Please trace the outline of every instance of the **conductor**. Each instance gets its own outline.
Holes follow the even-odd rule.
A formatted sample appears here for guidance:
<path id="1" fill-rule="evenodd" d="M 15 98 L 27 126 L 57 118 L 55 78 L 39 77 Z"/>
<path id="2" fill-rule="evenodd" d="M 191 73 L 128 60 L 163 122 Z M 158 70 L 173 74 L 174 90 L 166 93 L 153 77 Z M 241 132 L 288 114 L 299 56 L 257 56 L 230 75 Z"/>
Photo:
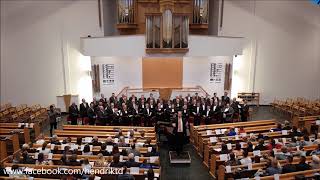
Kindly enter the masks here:
<path id="1" fill-rule="evenodd" d="M 174 146 L 178 156 L 180 156 L 181 152 L 183 151 L 183 147 L 185 140 L 186 132 L 187 122 L 183 116 L 182 111 L 178 111 L 177 118 L 174 119 L 172 123 L 173 128 L 173 132 L 176 141 Z"/>

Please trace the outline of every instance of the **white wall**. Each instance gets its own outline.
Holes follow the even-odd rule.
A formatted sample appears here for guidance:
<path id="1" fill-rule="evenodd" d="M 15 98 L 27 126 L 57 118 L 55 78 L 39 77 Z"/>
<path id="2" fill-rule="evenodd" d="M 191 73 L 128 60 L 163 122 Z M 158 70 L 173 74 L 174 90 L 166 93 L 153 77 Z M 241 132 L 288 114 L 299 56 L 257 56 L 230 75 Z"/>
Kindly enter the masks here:
<path id="1" fill-rule="evenodd" d="M 32 1 L 1 1 L 1 103 L 10 102 L 17 104 L 23 103 L 32 104 L 39 103 L 45 106 L 56 102 L 56 96 L 66 93 L 79 94 L 80 98 L 89 98 L 92 96 L 91 81 L 87 71 L 90 69 L 90 58 L 83 56 L 80 52 L 80 38 L 89 34 L 93 36 L 101 36 L 103 33 L 98 24 L 98 9 L 97 1 L 87 0 L 76 1 L 70 0 L 60 0 L 42 1 L 34 0 Z"/>
<path id="2" fill-rule="evenodd" d="M 209 79 L 210 75 L 210 63 L 223 63 L 224 65 L 227 63 L 232 63 L 232 57 L 224 56 L 218 56 L 214 57 L 187 57 L 183 58 L 183 86 L 186 87 L 194 87 L 199 85 L 202 86 L 211 96 L 215 92 L 219 95 L 217 96 L 222 96 L 224 92 L 224 81 L 225 75 L 226 74 L 222 73 L 222 82 L 219 84 L 210 83 Z M 225 66 L 222 67 L 225 68 Z"/>
<path id="3" fill-rule="evenodd" d="M 131 88 L 141 88 L 142 86 L 142 58 L 140 57 L 92 57 L 92 64 L 99 64 L 100 74 L 100 87 L 101 93 L 102 93 L 107 97 L 111 96 L 113 92 L 117 94 L 125 87 L 128 86 Z M 102 82 L 103 73 L 102 68 L 102 64 L 114 64 L 115 81 L 114 85 L 103 85 Z M 100 95 L 96 93 L 95 97 L 100 97 Z"/>
<path id="4" fill-rule="evenodd" d="M 270 103 L 274 98 L 285 97 L 295 97 L 320 98 L 320 87 L 319 83 L 320 79 L 320 68 L 319 64 L 320 58 L 319 50 L 320 16 L 320 7 L 312 5 L 309 1 L 285 1 L 261 0 L 257 1 L 247 0 L 237 1 L 229 0 L 225 2 L 223 28 L 219 35 L 228 36 L 238 36 L 245 37 L 249 40 L 244 49 L 243 55 L 235 65 L 235 69 L 238 77 L 234 77 L 234 79 L 238 78 L 242 83 L 238 86 L 238 91 L 261 92 L 262 104 Z"/>
<path id="5" fill-rule="evenodd" d="M 101 93 L 108 97 L 114 92 L 117 94 L 125 87 L 128 86 L 131 88 L 142 88 L 142 57 L 92 57 L 92 64 L 99 64 L 100 68 L 100 79 Z M 210 63 L 232 63 L 232 57 L 228 56 L 219 56 L 215 57 L 183 57 L 183 87 L 194 87 L 200 85 L 211 95 L 216 91 L 220 97 L 224 91 L 224 72 L 222 75 L 222 83 L 218 85 L 209 82 L 210 68 Z M 115 85 L 102 85 L 102 64 L 115 64 Z M 100 96 L 100 94 L 95 94 L 96 98 Z"/>
<path id="6" fill-rule="evenodd" d="M 81 52 L 85 55 L 90 56 L 103 56 L 107 57 L 114 56 L 153 56 L 173 56 L 196 57 L 201 56 L 205 57 L 212 56 L 231 56 L 237 54 L 242 54 L 243 45 L 244 45 L 246 41 L 244 38 L 228 37 L 207 36 L 191 35 L 189 37 L 189 51 L 185 54 L 145 54 L 145 35 L 130 35 L 128 36 L 111 36 L 103 37 L 85 38 L 81 38 L 82 50 Z"/>

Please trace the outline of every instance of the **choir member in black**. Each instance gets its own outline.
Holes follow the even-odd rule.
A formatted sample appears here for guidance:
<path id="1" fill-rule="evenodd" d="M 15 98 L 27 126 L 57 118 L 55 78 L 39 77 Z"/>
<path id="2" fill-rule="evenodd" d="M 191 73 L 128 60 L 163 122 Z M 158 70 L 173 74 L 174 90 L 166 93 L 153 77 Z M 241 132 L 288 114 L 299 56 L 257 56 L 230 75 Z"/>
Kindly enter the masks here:
<path id="1" fill-rule="evenodd" d="M 239 118 L 241 107 L 238 101 L 236 101 L 236 98 L 233 98 L 231 105 L 230 105 L 234 111 L 233 115 L 233 119 L 239 119 Z"/>
<path id="2" fill-rule="evenodd" d="M 96 110 L 97 117 L 96 124 L 99 125 L 106 125 L 107 122 L 106 122 L 108 118 L 108 114 L 107 113 L 102 105 L 101 104 L 98 108 L 97 112 Z"/>
<path id="3" fill-rule="evenodd" d="M 219 106 L 217 101 L 215 101 L 213 106 L 212 107 L 213 114 L 212 119 L 213 123 L 221 123 L 222 116 L 221 107 Z"/>
<path id="4" fill-rule="evenodd" d="M 164 121 L 164 112 L 163 108 L 162 108 L 160 103 L 159 102 L 155 111 L 156 117 L 156 122 L 160 121 Z"/>
<path id="5" fill-rule="evenodd" d="M 206 104 L 206 100 L 207 99 L 203 98 L 201 100 L 201 109 L 202 111 L 206 111 L 206 106 L 207 102 Z"/>
<path id="6" fill-rule="evenodd" d="M 109 99 L 110 104 L 111 103 L 115 103 L 113 104 L 117 103 L 117 96 L 116 98 L 115 93 L 112 93 L 112 95 Z"/>
<path id="7" fill-rule="evenodd" d="M 97 107 L 99 103 L 96 98 L 97 97 L 94 97 L 92 102 L 94 106 L 95 109 Z"/>
<path id="8" fill-rule="evenodd" d="M 77 125 L 77 119 L 79 116 L 79 111 L 77 105 L 73 102 L 71 106 L 69 108 L 69 116 L 71 120 L 71 124 L 73 125 Z"/>
<path id="9" fill-rule="evenodd" d="M 89 120 L 89 125 L 94 125 L 96 120 L 96 115 L 93 102 L 91 104 L 90 102 L 90 107 L 88 108 L 87 113 Z"/>
<path id="10" fill-rule="evenodd" d="M 129 125 L 130 121 L 129 122 L 129 117 L 130 113 L 127 107 L 128 106 L 124 104 L 122 110 L 120 112 L 121 120 L 120 125 L 127 125 L 125 126 Z"/>
<path id="11" fill-rule="evenodd" d="M 218 105 L 220 104 L 220 100 L 218 96 L 217 97 L 217 93 L 214 93 L 212 99 L 215 103 L 216 101 Z"/>
<path id="12" fill-rule="evenodd" d="M 146 108 L 145 108 L 143 113 L 144 117 L 144 124 L 147 126 L 153 126 L 153 123 L 154 113 L 151 108 L 150 108 L 148 103 L 146 103 Z"/>
<path id="13" fill-rule="evenodd" d="M 228 92 L 224 92 L 224 96 L 221 97 L 221 105 L 224 106 L 226 104 L 230 104 L 230 98 L 228 96 Z"/>
<path id="14" fill-rule="evenodd" d="M 85 99 L 82 99 L 82 103 L 80 105 L 80 116 L 82 119 L 82 124 L 86 124 L 86 123 L 88 116 L 87 112 L 89 108 L 89 106 L 87 102 L 86 103 Z"/>
<path id="15" fill-rule="evenodd" d="M 194 100 L 199 101 L 200 101 L 201 98 L 200 97 L 197 92 L 196 94 L 195 92 L 195 96 L 193 98 Z"/>
<path id="16" fill-rule="evenodd" d="M 103 102 L 103 104 L 107 102 L 107 100 L 104 96 L 104 94 L 101 94 L 100 102 Z"/>
<path id="17" fill-rule="evenodd" d="M 182 110 L 183 116 L 185 119 L 185 120 L 189 122 L 189 118 L 190 112 L 188 109 L 188 107 L 185 103 L 185 105 L 183 105 L 183 109 Z"/>
<path id="18" fill-rule="evenodd" d="M 141 97 L 139 99 L 139 104 L 142 104 L 143 101 L 145 105 L 146 99 L 143 94 L 142 96 L 141 94 Z"/>
<path id="19" fill-rule="evenodd" d="M 205 111 L 203 111 L 203 114 L 202 114 L 205 121 L 206 126 L 207 125 L 212 123 L 212 121 L 213 111 L 212 111 L 210 106 L 208 105 Z"/>
<path id="20" fill-rule="evenodd" d="M 129 102 L 131 102 L 130 105 L 131 110 L 136 109 L 136 106 L 138 108 L 137 100 L 135 99 L 133 99 Z"/>
<path id="21" fill-rule="evenodd" d="M 223 123 L 228 122 L 233 122 L 233 118 L 232 120 L 234 111 L 233 109 L 228 102 L 225 107 L 225 109 L 224 107 L 222 114 L 223 112 Z"/>
<path id="22" fill-rule="evenodd" d="M 137 102 L 137 98 L 133 93 L 129 99 L 130 102 L 133 102 L 134 99 L 134 102 Z"/>
<path id="23" fill-rule="evenodd" d="M 142 115 L 141 117 L 141 111 L 140 113 L 137 105 L 131 110 L 132 119 L 131 117 L 132 121 L 132 124 L 135 126 L 140 126 L 141 124 L 141 119 Z"/>
<path id="24" fill-rule="evenodd" d="M 188 94 L 185 98 L 189 104 L 190 103 L 192 102 L 192 98 L 190 94 L 188 92 Z"/>
<path id="25" fill-rule="evenodd" d="M 153 111 L 155 111 L 156 107 L 155 100 L 153 99 L 151 99 L 147 102 L 149 102 L 150 109 Z"/>
<path id="26" fill-rule="evenodd" d="M 177 156 L 181 156 L 180 155 L 183 150 L 183 146 L 185 142 L 186 133 L 187 127 L 187 122 L 183 116 L 183 115 L 182 111 L 179 111 L 176 118 L 174 119 L 172 123 L 173 129 L 173 133 L 175 137 L 175 144 L 174 144 L 176 152 L 177 152 Z"/>
<path id="27" fill-rule="evenodd" d="M 169 115 L 169 119 L 171 119 L 174 115 L 175 114 L 177 113 L 175 106 L 175 105 L 173 102 L 170 107 L 169 105 L 167 109 L 167 114 Z"/>
<path id="28" fill-rule="evenodd" d="M 197 102 L 195 107 L 193 108 L 192 112 L 194 119 L 194 125 L 196 126 L 200 125 L 201 120 L 202 108 L 200 106 L 200 102 Z"/>
<path id="29" fill-rule="evenodd" d="M 120 112 L 116 106 L 113 110 L 112 116 L 111 114 L 112 125 L 119 125 L 120 120 L 121 116 L 120 118 Z"/>
<path id="30" fill-rule="evenodd" d="M 177 98 L 175 102 L 175 106 L 177 111 L 178 111 L 182 110 L 182 106 L 183 106 L 181 101 L 180 98 Z"/>
<path id="31" fill-rule="evenodd" d="M 155 100 L 152 93 L 150 93 L 150 95 L 148 99 L 147 98 L 147 102 L 151 105 L 150 100 L 153 100 L 155 103 Z"/>
<path id="32" fill-rule="evenodd" d="M 125 103 L 126 96 L 123 94 L 122 95 L 119 99 L 119 105 L 122 105 L 120 104 Z"/>
<path id="33" fill-rule="evenodd" d="M 139 100 L 139 111 L 142 112 L 145 110 L 146 104 L 144 99 L 142 98 L 140 102 Z"/>
<path id="34" fill-rule="evenodd" d="M 249 114 L 249 106 L 247 105 L 247 101 L 245 100 L 243 105 L 242 106 L 240 114 L 241 112 L 241 121 L 246 122 L 248 120 Z"/>

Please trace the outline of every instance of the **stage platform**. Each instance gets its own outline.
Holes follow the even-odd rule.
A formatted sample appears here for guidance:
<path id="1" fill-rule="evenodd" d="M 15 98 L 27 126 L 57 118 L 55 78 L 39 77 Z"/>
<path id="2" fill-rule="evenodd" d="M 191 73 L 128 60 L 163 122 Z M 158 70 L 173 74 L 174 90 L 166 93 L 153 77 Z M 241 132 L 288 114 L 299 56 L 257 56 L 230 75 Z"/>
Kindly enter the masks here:
<path id="1" fill-rule="evenodd" d="M 188 151 L 184 151 L 179 155 L 181 156 L 177 156 L 177 153 L 174 151 L 169 151 L 170 163 L 173 164 L 190 164 L 191 162 L 191 160 L 190 155 Z"/>

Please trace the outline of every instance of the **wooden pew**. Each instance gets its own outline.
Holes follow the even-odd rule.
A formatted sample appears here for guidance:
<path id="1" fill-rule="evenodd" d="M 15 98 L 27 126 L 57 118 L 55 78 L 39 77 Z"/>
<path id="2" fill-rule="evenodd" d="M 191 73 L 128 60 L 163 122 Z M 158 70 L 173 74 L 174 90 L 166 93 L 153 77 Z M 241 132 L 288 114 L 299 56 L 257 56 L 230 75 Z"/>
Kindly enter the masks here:
<path id="1" fill-rule="evenodd" d="M 137 129 L 138 133 L 139 131 L 143 131 L 146 133 L 150 133 L 155 132 L 155 128 L 153 127 L 144 127 L 126 126 L 101 126 L 83 125 L 63 125 L 63 130 L 67 130 L 72 131 L 70 130 L 79 131 L 83 131 L 81 130 L 90 131 L 105 131 L 103 132 L 110 131 L 114 131 L 117 129 L 121 129 L 123 133 L 133 129 Z"/>
<path id="2" fill-rule="evenodd" d="M 79 137 L 83 137 L 96 136 L 100 138 L 101 137 L 115 136 L 117 132 L 108 132 L 108 135 L 106 132 L 96 131 L 75 131 L 59 130 L 55 130 L 54 133 L 55 134 L 58 136 L 65 137 L 72 137 L 76 136 Z M 145 138 L 150 138 L 154 139 L 156 138 L 156 134 L 154 133 L 145 133 Z M 134 136 L 138 138 L 142 136 L 136 132 Z"/>
<path id="3" fill-rule="evenodd" d="M 316 115 L 318 116 L 306 116 L 300 117 L 298 116 L 294 116 L 292 120 L 292 125 L 297 127 L 299 128 L 306 127 L 310 133 L 311 125 L 315 123 L 317 119 L 320 119 L 320 115 Z"/>

